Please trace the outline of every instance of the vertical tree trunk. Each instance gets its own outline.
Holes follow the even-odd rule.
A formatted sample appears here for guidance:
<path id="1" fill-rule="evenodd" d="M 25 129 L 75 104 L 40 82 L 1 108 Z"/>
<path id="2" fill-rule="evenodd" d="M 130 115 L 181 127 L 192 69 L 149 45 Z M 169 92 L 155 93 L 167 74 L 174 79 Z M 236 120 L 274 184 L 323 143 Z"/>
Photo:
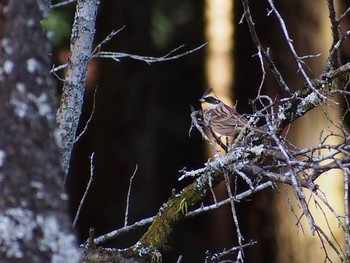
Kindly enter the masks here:
<path id="1" fill-rule="evenodd" d="M 289 208 L 284 186 L 280 186 L 280 193 L 277 191 L 261 193 L 255 196 L 249 207 L 244 208 L 243 216 L 246 227 L 243 231 L 249 236 L 253 236 L 259 240 L 259 245 L 252 248 L 252 253 L 247 253 L 247 262 L 324 262 L 324 254 L 320 247 L 320 243 L 317 236 L 310 236 L 307 223 L 304 227 L 304 232 L 296 227 L 297 219 Z M 307 72 L 310 78 L 318 75 L 324 66 L 331 42 L 330 22 L 329 21 L 326 3 L 318 0 L 311 1 L 279 1 L 276 5 L 286 23 L 287 29 L 300 56 L 313 55 L 322 53 L 321 57 L 306 59 L 305 61 L 310 68 Z M 265 10 L 270 9 L 268 1 L 261 1 L 251 6 L 254 18 L 260 39 L 264 47 L 269 47 L 271 56 L 291 88 L 298 89 L 304 85 L 304 81 L 298 72 L 295 60 L 292 56 L 275 15 L 267 16 Z M 257 56 L 246 59 L 257 52 L 253 44 L 245 23 L 238 25 L 236 32 L 236 65 L 237 79 L 239 103 L 238 108 L 245 107 L 241 112 L 248 112 L 252 109 L 248 104 L 248 98 L 254 98 L 260 83 L 262 74 Z M 293 124 L 289 132 L 288 140 L 300 147 L 310 146 L 318 143 L 320 132 L 324 128 L 324 135 L 329 132 L 325 115 L 320 108 L 311 112 Z M 341 195 L 341 177 L 329 174 L 320 178 L 316 181 L 325 192 L 331 205 L 342 204 Z M 279 96 L 275 81 L 266 68 L 267 74 L 264 85 L 265 91 L 272 98 Z M 334 110 L 330 115 L 336 123 L 340 113 Z M 241 18 L 242 10 L 238 10 L 236 14 L 237 23 Z M 337 226 L 331 225 L 333 230 L 341 231 Z M 293 198 L 294 194 L 290 192 L 288 197 Z M 323 230 L 328 227 L 320 224 Z M 331 181 L 321 182 L 323 178 Z M 296 211 L 298 206 L 293 205 Z M 328 111 L 328 107 L 323 108 Z M 336 211 L 341 213 L 341 209 Z"/>
<path id="2" fill-rule="evenodd" d="M 69 231 L 70 225 L 66 209 L 67 196 L 62 193 L 63 185 L 63 173 L 60 162 L 61 158 L 55 139 L 55 105 L 54 94 L 55 88 L 49 72 L 50 66 L 49 58 L 50 46 L 40 23 L 49 1 L 37 1 L 27 0 L 15 1 L 11 0 L 2 9 L 3 13 L 2 36 L 0 51 L 0 104 L 2 108 L 0 112 L 0 213 L 0 262 L 78 262 L 79 256 L 75 243 L 75 236 Z"/>
<path id="3" fill-rule="evenodd" d="M 217 1 L 207 0 L 205 3 L 205 15 L 206 27 L 205 29 L 207 45 L 207 49 L 205 61 L 206 67 L 206 77 L 207 87 L 212 88 L 217 95 L 229 105 L 233 105 L 232 98 L 234 77 L 233 44 L 233 33 L 234 29 L 233 20 L 233 13 L 234 3 L 230 1 Z M 223 214 L 219 218 L 215 213 L 207 223 L 208 227 L 208 232 L 210 231 L 211 238 L 217 247 L 224 247 L 236 240 L 235 236 L 236 232 L 232 227 L 232 216 L 229 206 L 219 211 Z M 224 199 L 227 195 L 226 184 L 220 184 L 215 190 L 215 195 L 218 200 Z M 207 154 L 212 155 L 212 149 L 207 146 Z M 224 154 L 220 146 L 216 146 L 219 152 Z M 223 138 L 222 141 L 225 142 L 227 138 Z"/>
<path id="4" fill-rule="evenodd" d="M 323 53 L 319 58 L 309 59 L 306 62 L 310 69 L 308 73 L 310 77 L 317 75 L 323 69 L 331 42 L 331 38 L 330 25 L 326 3 L 324 1 L 315 0 L 311 1 L 305 1 L 281 2 L 279 7 L 284 17 L 291 36 L 293 38 L 296 49 L 300 56 Z M 321 242 L 317 236 L 312 236 L 305 219 L 302 220 L 304 229 L 296 228 L 297 220 L 296 215 L 299 217 L 302 213 L 297 204 L 293 203 L 294 213 L 289 208 L 285 190 L 281 186 L 281 193 L 275 195 L 276 204 L 275 211 L 277 223 L 276 224 L 277 244 L 277 262 L 322 262 L 326 256 L 321 248 Z M 298 147 L 310 147 L 319 143 L 320 138 L 320 133 L 323 129 L 323 139 L 331 130 L 335 131 L 330 124 L 328 117 L 336 124 L 340 118 L 340 112 L 324 104 L 323 109 L 319 107 L 298 120 L 291 127 L 288 133 L 288 140 Z M 343 214 L 343 209 L 336 204 L 343 204 L 342 197 L 342 178 L 339 172 L 332 171 L 322 176 L 315 182 L 318 184 L 333 208 L 339 213 Z M 335 236 L 338 241 L 342 240 L 341 235 L 341 229 L 338 225 L 332 214 L 327 208 L 323 207 L 326 213 L 328 223 L 324 220 L 324 216 L 319 206 L 315 207 L 313 199 L 310 199 L 310 208 L 315 218 L 316 222 L 330 237 L 329 228 L 333 230 Z M 296 70 L 295 63 L 288 54 L 289 50 L 285 47 L 281 47 L 280 49 L 276 49 L 278 53 L 278 59 L 281 66 L 287 74 L 289 86 L 298 88 L 304 85 L 304 80 L 296 76 Z M 331 259 L 335 261 L 339 260 L 330 247 L 326 246 Z M 287 192 L 290 197 L 293 196 L 292 189 L 288 188 Z M 327 140 L 328 144 L 340 143 L 333 140 L 334 141 Z M 288 10 L 295 10 L 293 13 Z M 328 116 L 324 115 L 326 111 Z M 309 194 L 306 199 L 309 200 Z"/>

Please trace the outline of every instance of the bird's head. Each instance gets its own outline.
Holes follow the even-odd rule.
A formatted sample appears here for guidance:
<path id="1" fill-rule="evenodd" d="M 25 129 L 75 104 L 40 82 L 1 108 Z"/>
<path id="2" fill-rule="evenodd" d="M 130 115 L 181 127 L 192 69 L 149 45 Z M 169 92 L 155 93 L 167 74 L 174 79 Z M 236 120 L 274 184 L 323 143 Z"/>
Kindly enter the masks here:
<path id="1" fill-rule="evenodd" d="M 208 89 L 210 90 L 207 90 L 199 101 L 201 102 L 201 106 L 203 110 L 209 108 L 216 107 L 221 101 L 217 98 L 212 89 Z"/>

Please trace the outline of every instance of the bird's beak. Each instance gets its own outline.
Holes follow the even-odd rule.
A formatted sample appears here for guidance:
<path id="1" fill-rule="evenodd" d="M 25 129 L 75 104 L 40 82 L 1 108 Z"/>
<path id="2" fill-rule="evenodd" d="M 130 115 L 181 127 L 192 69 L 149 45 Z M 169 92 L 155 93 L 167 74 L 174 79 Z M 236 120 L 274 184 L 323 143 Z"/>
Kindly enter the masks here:
<path id="1" fill-rule="evenodd" d="M 201 102 L 205 102 L 204 98 L 202 98 L 198 101 Z"/>

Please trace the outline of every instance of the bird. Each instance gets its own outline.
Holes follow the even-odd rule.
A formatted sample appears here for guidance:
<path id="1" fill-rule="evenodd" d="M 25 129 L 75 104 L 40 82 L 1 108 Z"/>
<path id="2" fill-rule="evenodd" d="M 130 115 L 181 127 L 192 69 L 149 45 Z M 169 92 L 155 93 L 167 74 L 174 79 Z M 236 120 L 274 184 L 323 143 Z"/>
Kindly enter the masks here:
<path id="1" fill-rule="evenodd" d="M 204 94 L 200 100 L 201 104 L 204 126 L 211 129 L 222 136 L 235 136 L 245 127 L 249 126 L 247 119 L 240 114 L 233 108 L 229 106 L 219 99 L 214 93 L 212 89 L 208 89 Z"/>

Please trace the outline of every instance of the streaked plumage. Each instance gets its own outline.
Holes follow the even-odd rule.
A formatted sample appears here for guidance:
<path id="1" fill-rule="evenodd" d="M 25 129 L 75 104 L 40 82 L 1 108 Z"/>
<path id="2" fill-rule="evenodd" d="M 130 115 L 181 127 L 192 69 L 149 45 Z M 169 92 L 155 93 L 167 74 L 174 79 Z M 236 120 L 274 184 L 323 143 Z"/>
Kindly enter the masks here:
<path id="1" fill-rule="evenodd" d="M 199 101 L 201 102 L 203 117 L 204 125 L 212 128 L 212 130 L 221 135 L 226 136 L 235 136 L 247 125 L 248 121 L 242 116 L 233 108 L 227 105 L 216 97 L 212 90 L 208 90 Z"/>

